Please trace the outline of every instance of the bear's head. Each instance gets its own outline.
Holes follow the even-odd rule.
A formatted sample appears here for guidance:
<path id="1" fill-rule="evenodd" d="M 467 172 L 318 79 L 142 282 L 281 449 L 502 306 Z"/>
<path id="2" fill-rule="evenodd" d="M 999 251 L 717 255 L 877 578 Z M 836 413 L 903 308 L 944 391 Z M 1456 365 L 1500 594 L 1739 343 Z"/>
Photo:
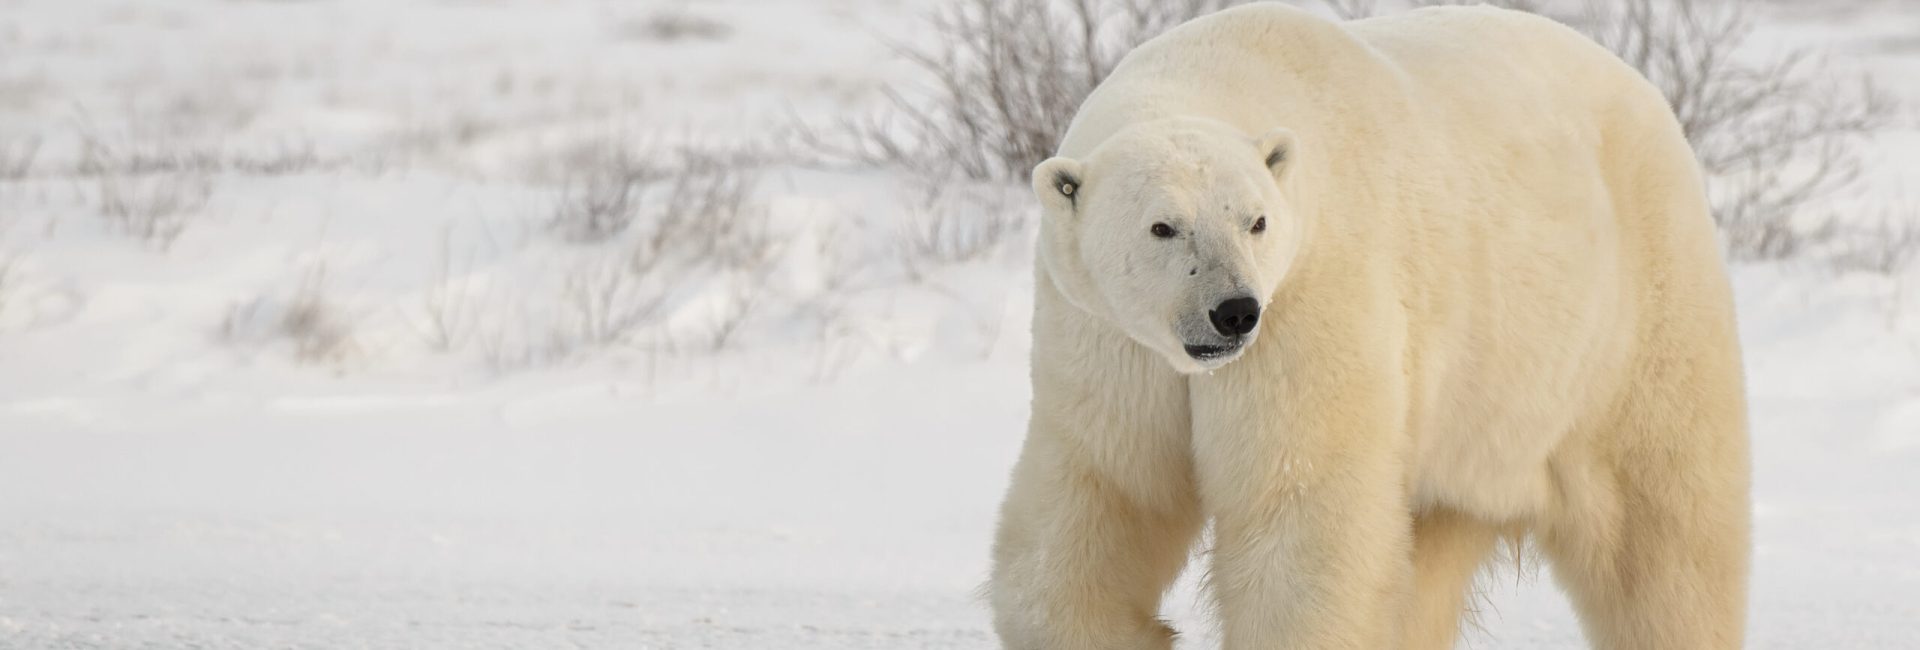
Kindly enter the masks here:
<path id="1" fill-rule="evenodd" d="M 1255 340 L 1263 312 L 1298 252 L 1303 226 L 1288 202 L 1288 168 L 1296 154 L 1294 135 L 1283 128 L 1252 137 L 1217 121 L 1178 117 L 1133 125 L 1111 136 L 1082 159 L 1055 157 L 1042 162 L 1032 173 L 1033 187 L 1045 211 L 1040 242 L 1040 263 L 1069 302 L 1165 357 L 1178 372 L 1191 373 L 1219 368 L 1237 358 Z"/>

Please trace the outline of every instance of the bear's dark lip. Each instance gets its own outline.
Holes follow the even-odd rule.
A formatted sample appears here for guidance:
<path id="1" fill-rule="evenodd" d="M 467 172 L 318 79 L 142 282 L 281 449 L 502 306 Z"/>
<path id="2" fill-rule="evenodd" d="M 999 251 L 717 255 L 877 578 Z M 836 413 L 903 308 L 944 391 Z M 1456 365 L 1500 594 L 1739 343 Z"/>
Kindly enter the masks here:
<path id="1" fill-rule="evenodd" d="M 1235 345 L 1228 346 L 1183 344 L 1185 352 L 1194 359 L 1205 360 L 1224 356 L 1237 350 L 1239 346 Z"/>

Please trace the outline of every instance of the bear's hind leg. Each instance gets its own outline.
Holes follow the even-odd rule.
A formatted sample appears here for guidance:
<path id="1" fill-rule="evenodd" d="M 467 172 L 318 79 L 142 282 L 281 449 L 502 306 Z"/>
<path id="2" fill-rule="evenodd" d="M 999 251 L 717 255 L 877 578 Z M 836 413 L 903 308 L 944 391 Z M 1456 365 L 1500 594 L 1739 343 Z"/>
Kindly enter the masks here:
<path id="1" fill-rule="evenodd" d="M 1563 451 L 1555 461 L 1560 503 L 1536 532 L 1558 579 L 1568 592 L 1594 648 L 1605 650 L 1717 650 L 1739 648 L 1743 642 L 1749 551 L 1748 457 L 1744 412 L 1736 362 L 1694 356 L 1694 363 L 1671 363 L 1652 375 L 1663 380 L 1641 382 L 1632 388 L 1619 413 L 1618 425 Z"/>

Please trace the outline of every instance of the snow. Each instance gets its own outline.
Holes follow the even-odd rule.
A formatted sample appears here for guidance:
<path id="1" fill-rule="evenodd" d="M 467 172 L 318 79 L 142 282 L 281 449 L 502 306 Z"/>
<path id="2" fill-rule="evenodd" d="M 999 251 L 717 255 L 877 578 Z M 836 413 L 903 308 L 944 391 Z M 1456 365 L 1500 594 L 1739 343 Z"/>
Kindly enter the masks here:
<path id="1" fill-rule="evenodd" d="M 789 115 L 832 118 L 873 105 L 875 83 L 913 78 L 882 40 L 912 37 L 925 2 L 734 0 L 710 3 L 0 0 L 0 156 L 27 138 L 41 143 L 27 175 L 0 181 L 0 528 L 0 648 L 283 647 L 994 648 L 980 599 L 995 508 L 1025 427 L 1030 242 L 1018 235 L 968 260 L 908 270 L 895 258 L 903 230 L 946 209 L 1026 211 L 1021 188 L 974 188 L 948 209 L 913 179 L 888 172 L 771 161 L 759 190 L 785 249 L 769 294 L 734 343 L 709 351 L 700 342 L 731 286 L 719 279 L 681 276 L 661 324 L 617 345 L 542 347 L 572 308 L 559 288 L 618 250 L 560 243 L 544 228 L 573 150 L 596 143 L 662 150 L 661 143 L 776 140 Z M 1920 268 L 1894 279 L 1791 262 L 1734 269 L 1752 395 L 1756 534 L 1750 646 L 1757 648 L 1920 648 Z M 315 162 L 274 173 L 227 164 L 138 177 L 156 188 L 205 180 L 209 196 L 165 250 L 119 231 L 99 215 L 108 181 L 79 172 L 90 139 L 120 152 L 267 160 L 311 155 Z M 1761 31 L 1769 39 L 1830 43 L 1837 61 L 1873 71 L 1898 94 L 1920 102 L 1913 4 L 1847 1 L 1826 12 L 1777 6 Z M 1473 647 L 1579 648 L 1579 628 L 1545 570 L 1496 573 Z M 1920 177 L 1920 127 L 1910 110 L 1872 152 L 1867 191 L 1900 201 Z M 316 294 L 341 344 L 303 360 L 281 325 Z M 668 6 L 730 26 L 720 39 L 637 37 L 632 27 Z M 1166 606 L 1186 649 L 1217 647 L 1191 574 Z M 463 297 L 471 320 L 452 349 L 438 350 L 422 327 L 434 295 Z"/>

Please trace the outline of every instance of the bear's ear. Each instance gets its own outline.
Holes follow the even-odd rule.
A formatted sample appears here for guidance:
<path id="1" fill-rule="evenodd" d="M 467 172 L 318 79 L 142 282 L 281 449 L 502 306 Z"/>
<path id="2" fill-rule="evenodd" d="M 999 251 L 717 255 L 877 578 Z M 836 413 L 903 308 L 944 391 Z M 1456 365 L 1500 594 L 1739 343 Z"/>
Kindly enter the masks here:
<path id="1" fill-rule="evenodd" d="M 1032 173 L 1032 185 L 1037 197 L 1048 212 L 1070 214 L 1077 212 L 1078 202 L 1082 194 L 1083 167 L 1079 161 L 1065 157 L 1052 157 L 1039 164 Z"/>
<path id="2" fill-rule="evenodd" d="M 1295 156 L 1296 138 L 1290 130 L 1283 128 L 1275 128 L 1258 137 L 1255 142 L 1257 150 L 1264 158 L 1264 164 L 1278 183 L 1285 180 L 1286 172 Z"/>

